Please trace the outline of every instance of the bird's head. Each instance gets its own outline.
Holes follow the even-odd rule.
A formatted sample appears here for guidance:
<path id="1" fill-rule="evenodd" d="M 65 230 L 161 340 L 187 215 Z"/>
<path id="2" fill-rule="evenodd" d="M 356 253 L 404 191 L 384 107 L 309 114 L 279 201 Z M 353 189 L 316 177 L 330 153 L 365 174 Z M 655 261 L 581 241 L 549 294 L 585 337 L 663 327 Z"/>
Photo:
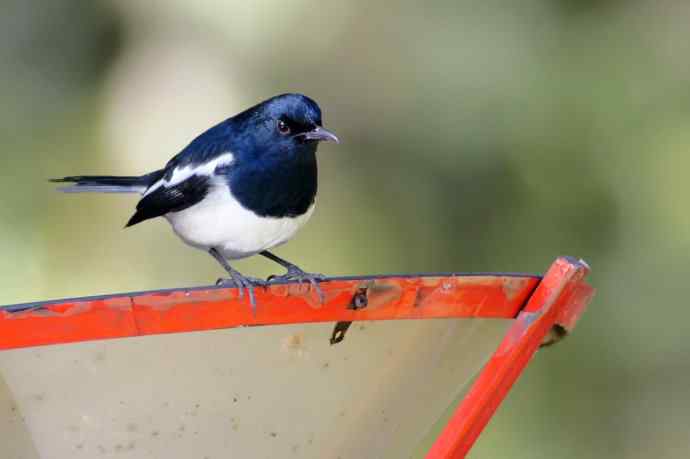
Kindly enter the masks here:
<path id="1" fill-rule="evenodd" d="M 321 110 L 316 102 L 302 94 L 283 94 L 265 101 L 237 115 L 233 119 L 237 132 L 242 134 L 236 138 L 241 143 L 237 146 L 254 159 L 271 160 L 275 161 L 307 159 L 313 158 L 319 142 L 324 141 L 340 142 L 336 135 L 322 126 Z"/>

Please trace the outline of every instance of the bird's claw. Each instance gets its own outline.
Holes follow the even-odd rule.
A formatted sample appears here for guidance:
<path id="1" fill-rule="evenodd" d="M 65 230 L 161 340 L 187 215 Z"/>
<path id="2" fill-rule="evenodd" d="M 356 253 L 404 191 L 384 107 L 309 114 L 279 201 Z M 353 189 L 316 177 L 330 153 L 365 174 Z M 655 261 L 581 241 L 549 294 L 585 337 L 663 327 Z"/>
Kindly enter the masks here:
<path id="1" fill-rule="evenodd" d="M 319 285 L 320 282 L 326 279 L 325 275 L 318 273 L 308 273 L 293 265 L 289 267 L 287 273 L 283 275 L 272 275 L 267 278 L 268 283 L 281 282 L 285 282 L 296 281 L 300 283 L 309 282 L 317 293 L 322 304 L 325 300 L 325 296 Z"/>
<path id="2" fill-rule="evenodd" d="M 244 298 L 244 291 L 247 291 L 253 314 L 256 312 L 256 301 L 254 291 L 254 287 L 266 287 L 269 283 L 261 279 L 239 275 L 240 274 L 231 274 L 231 278 L 221 278 L 217 280 L 216 285 L 219 286 L 228 286 L 238 288 L 238 294 L 240 299 Z"/>

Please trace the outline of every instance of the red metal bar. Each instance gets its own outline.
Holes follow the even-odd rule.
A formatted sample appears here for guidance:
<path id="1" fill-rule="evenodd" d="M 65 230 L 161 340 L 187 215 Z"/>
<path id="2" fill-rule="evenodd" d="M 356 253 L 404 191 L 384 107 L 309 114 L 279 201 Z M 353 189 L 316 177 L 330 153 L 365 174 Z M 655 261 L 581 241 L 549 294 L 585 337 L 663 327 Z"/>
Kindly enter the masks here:
<path id="1" fill-rule="evenodd" d="M 320 284 L 326 298 L 323 305 L 307 284 L 284 284 L 256 290 L 257 306 L 256 315 L 252 313 L 246 298 L 240 300 L 236 289 L 209 287 L 125 294 L 0 307 L 0 350 L 24 347 L 91 340 L 216 329 L 252 325 L 372 320 L 439 318 L 515 318 L 539 282 L 540 277 L 524 275 L 449 275 L 436 275 L 352 278 L 332 279 Z M 366 292 L 367 307 L 356 311 L 350 307 L 357 292 Z"/>
<path id="2" fill-rule="evenodd" d="M 556 260 L 550 268 L 511 327 L 497 350 L 486 365 L 442 432 L 428 453 L 426 459 L 451 459 L 464 458 L 514 383 L 519 377 L 531 358 L 556 324 L 567 330 L 571 329 L 593 295 L 593 289 L 583 282 L 590 268 L 582 261 L 564 257 Z"/>

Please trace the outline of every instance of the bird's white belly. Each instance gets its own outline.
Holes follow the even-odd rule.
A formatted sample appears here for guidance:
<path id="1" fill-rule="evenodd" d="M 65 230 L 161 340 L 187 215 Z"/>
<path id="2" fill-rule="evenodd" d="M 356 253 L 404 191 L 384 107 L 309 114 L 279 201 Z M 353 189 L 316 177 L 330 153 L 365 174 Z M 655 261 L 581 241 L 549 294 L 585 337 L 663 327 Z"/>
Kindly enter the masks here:
<path id="1" fill-rule="evenodd" d="M 179 237 L 188 244 L 204 250 L 215 248 L 227 259 L 237 259 L 250 256 L 286 242 L 307 222 L 314 210 L 314 204 L 302 216 L 291 218 L 279 218 L 261 217 L 246 209 L 232 196 L 227 186 L 216 186 L 211 189 L 206 197 L 199 203 L 179 212 L 169 213 L 166 217 Z"/>

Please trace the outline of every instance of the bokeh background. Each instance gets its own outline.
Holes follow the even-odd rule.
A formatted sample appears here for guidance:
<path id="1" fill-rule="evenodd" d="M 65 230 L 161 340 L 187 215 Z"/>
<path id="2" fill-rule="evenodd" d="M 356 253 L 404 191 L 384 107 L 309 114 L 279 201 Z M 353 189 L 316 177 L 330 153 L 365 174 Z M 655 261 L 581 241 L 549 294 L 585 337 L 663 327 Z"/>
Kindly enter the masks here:
<path id="1" fill-rule="evenodd" d="M 180 244 L 162 219 L 122 231 L 136 201 L 131 195 L 56 195 L 46 178 L 74 174 L 139 174 L 159 167 L 206 127 L 279 92 L 304 92 L 323 107 L 325 124 L 340 135 L 342 144 L 321 146 L 319 207 L 309 226 L 278 253 L 308 269 L 333 274 L 439 271 L 543 271 L 558 254 L 582 256 L 594 269 L 590 280 L 599 293 L 573 335 L 554 349 L 540 353 L 478 442 L 471 457 L 552 458 L 681 458 L 690 456 L 690 342 L 687 338 L 690 219 L 688 208 L 690 157 L 690 5 L 686 2 L 571 0 L 392 2 L 231 1 L 227 0 L 2 1 L 0 18 L 0 255 L 0 304 L 90 294 L 207 284 L 223 274 L 209 256 Z M 237 264 L 244 272 L 266 276 L 275 268 L 267 261 L 249 260 Z"/>

